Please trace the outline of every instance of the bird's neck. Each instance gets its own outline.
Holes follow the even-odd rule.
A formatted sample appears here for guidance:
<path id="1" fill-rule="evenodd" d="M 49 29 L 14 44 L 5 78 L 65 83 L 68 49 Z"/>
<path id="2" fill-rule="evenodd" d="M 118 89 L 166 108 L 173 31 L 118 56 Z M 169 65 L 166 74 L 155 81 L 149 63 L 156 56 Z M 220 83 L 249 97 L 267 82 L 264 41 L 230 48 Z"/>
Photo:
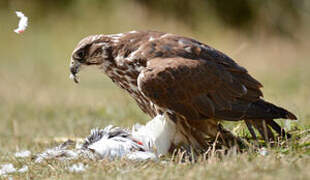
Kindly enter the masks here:
<path id="1" fill-rule="evenodd" d="M 101 66 L 107 76 L 112 79 L 113 82 L 123 89 L 125 89 L 135 100 L 141 109 L 143 111 L 153 117 L 157 114 L 147 98 L 138 90 L 137 80 L 140 73 L 146 66 L 146 59 L 143 54 L 143 44 L 134 43 L 140 40 L 138 36 L 134 36 L 129 39 L 123 36 L 124 37 L 118 39 L 114 38 L 114 42 L 112 46 L 113 51 L 111 57 L 111 61 L 107 62 Z"/>

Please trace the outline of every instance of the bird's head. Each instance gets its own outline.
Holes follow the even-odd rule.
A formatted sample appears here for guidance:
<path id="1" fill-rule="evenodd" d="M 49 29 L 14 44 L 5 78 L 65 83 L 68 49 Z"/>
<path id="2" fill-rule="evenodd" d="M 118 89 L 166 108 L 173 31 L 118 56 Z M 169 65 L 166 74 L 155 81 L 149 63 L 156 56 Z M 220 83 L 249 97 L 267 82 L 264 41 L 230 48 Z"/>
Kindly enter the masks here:
<path id="1" fill-rule="evenodd" d="M 78 83 L 79 81 L 77 75 L 81 68 L 88 66 L 100 66 L 104 65 L 105 66 L 111 63 L 112 45 L 111 47 L 110 39 L 109 37 L 102 35 L 93 35 L 85 38 L 80 41 L 77 46 L 74 50 L 71 57 L 70 69 L 71 75 L 70 73 L 70 78 L 74 80 L 74 82 Z"/>

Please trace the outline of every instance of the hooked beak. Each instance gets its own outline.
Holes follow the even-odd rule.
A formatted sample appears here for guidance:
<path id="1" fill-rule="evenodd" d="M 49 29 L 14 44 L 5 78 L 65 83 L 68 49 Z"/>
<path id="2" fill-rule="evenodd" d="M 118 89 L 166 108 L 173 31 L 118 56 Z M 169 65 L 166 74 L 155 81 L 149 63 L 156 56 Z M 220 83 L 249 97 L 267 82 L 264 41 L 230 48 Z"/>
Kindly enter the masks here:
<path id="1" fill-rule="evenodd" d="M 79 79 L 77 75 L 80 69 L 81 64 L 79 62 L 71 60 L 70 70 L 71 74 L 70 75 L 70 79 L 74 79 L 72 80 L 76 83 L 79 83 Z"/>

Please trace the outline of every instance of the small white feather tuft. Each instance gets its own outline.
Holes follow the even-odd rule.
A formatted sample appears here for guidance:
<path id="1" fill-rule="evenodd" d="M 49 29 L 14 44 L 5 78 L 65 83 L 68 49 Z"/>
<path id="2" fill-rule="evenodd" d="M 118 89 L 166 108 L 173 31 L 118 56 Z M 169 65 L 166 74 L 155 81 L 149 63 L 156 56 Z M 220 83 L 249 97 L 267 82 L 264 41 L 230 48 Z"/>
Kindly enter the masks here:
<path id="1" fill-rule="evenodd" d="M 14 32 L 18 34 L 23 33 L 26 29 L 28 25 L 28 17 L 25 16 L 22 12 L 16 11 L 16 14 L 20 19 L 18 26 L 19 27 L 15 29 Z"/>

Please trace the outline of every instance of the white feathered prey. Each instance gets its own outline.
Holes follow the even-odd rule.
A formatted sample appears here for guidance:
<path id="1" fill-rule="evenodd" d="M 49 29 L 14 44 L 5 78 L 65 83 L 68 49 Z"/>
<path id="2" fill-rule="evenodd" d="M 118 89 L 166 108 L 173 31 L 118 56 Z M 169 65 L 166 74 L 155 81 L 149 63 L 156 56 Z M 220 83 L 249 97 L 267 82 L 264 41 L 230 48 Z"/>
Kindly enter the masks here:
<path id="1" fill-rule="evenodd" d="M 18 34 L 23 33 L 26 29 L 28 25 L 28 17 L 25 16 L 22 12 L 18 11 L 16 11 L 16 15 L 20 18 L 18 26 L 19 27 L 15 29 L 14 32 Z"/>
<path id="2" fill-rule="evenodd" d="M 35 162 L 41 162 L 46 159 L 56 159 L 65 160 L 76 159 L 82 157 L 92 159 L 107 159 L 112 160 L 121 158 L 125 158 L 131 160 L 156 160 L 161 155 L 167 154 L 172 145 L 178 144 L 182 136 L 177 130 L 175 124 L 166 119 L 164 115 L 159 115 L 144 125 L 136 124 L 131 130 L 118 127 L 108 126 L 103 129 L 93 129 L 88 137 L 84 141 L 82 144 L 78 145 L 73 149 L 67 149 L 74 141 L 68 141 L 57 147 L 50 149 L 48 149 L 44 152 L 36 155 Z"/>

